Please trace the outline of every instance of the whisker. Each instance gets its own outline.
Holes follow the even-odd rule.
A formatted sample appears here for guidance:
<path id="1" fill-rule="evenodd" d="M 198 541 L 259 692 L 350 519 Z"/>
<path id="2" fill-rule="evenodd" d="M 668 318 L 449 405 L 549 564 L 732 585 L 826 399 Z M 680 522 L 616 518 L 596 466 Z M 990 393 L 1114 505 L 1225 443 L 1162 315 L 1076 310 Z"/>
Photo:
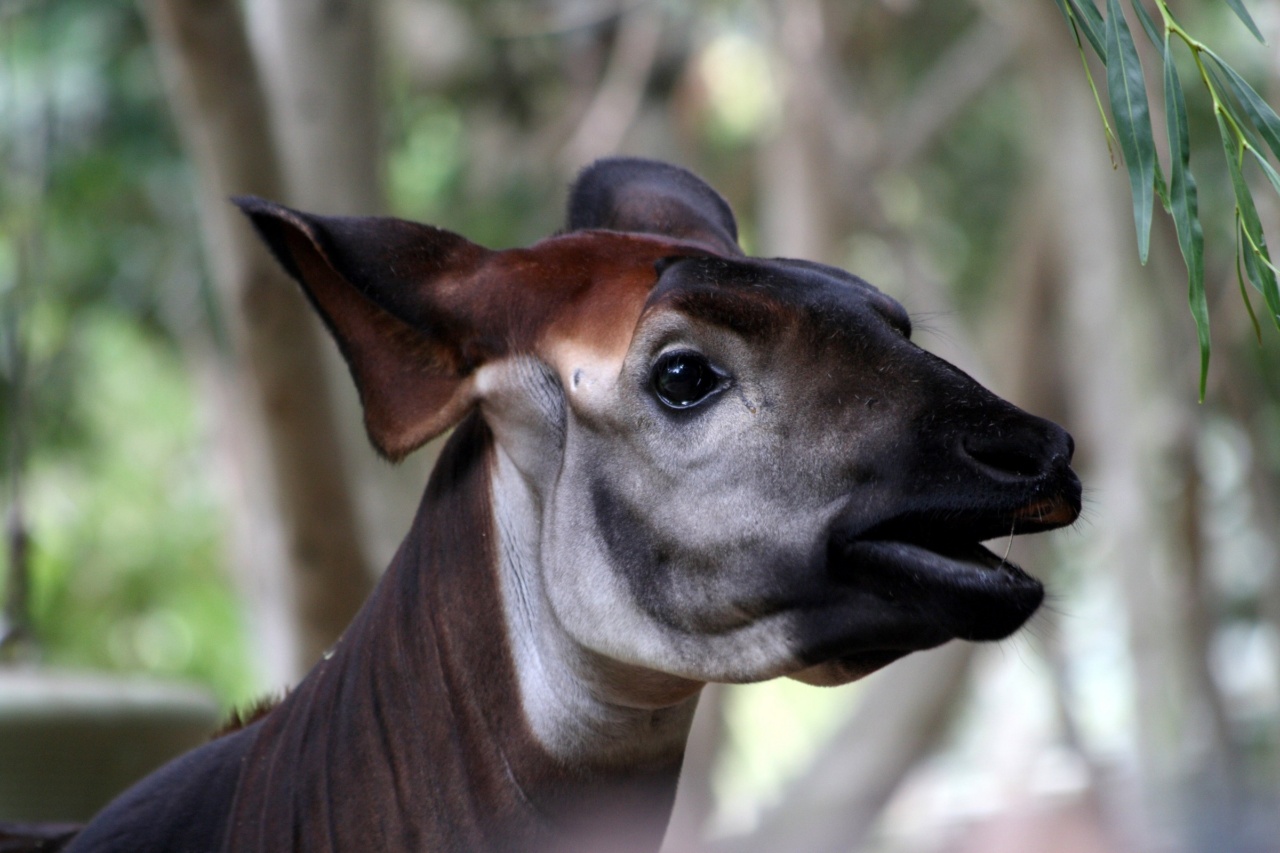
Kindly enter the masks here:
<path id="1" fill-rule="evenodd" d="M 1001 565 L 1007 564 L 1013 541 L 1014 536 L 1014 532 L 1016 528 L 1016 522 L 1012 522 L 1005 551 L 1001 558 Z"/>

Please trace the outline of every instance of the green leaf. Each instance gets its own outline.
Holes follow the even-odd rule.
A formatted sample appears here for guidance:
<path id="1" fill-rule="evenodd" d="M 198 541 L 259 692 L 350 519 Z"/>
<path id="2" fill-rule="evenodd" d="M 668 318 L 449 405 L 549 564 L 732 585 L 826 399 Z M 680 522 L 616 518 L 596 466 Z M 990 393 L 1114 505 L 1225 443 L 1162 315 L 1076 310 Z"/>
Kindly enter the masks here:
<path id="1" fill-rule="evenodd" d="M 1069 24 L 1073 23 L 1072 15 L 1067 6 L 1065 0 L 1054 0 L 1054 1 L 1063 17 L 1065 21 Z"/>
<path id="2" fill-rule="evenodd" d="M 1244 238 L 1243 251 L 1243 261 L 1246 273 L 1249 280 L 1257 290 L 1262 290 L 1265 285 L 1263 279 L 1263 272 L 1265 268 L 1260 266 L 1256 254 L 1249 245 L 1247 229 L 1243 224 L 1243 217 L 1241 229 Z"/>
<path id="3" fill-rule="evenodd" d="M 1275 325 L 1280 329 L 1280 290 L 1277 286 L 1277 270 L 1272 262 L 1266 245 L 1251 234 L 1246 215 L 1242 216 L 1245 237 L 1250 243 L 1246 246 L 1245 265 L 1250 279 L 1262 293 Z"/>
<path id="4" fill-rule="evenodd" d="M 1157 197 L 1166 213 L 1172 214 L 1171 202 L 1169 191 L 1162 169 L 1157 158 L 1155 163 L 1154 176 L 1154 189 Z"/>
<path id="5" fill-rule="evenodd" d="M 1260 43 L 1266 44 L 1266 40 L 1261 33 L 1243 3 L 1243 0 L 1227 0 L 1227 3 Z"/>
<path id="6" fill-rule="evenodd" d="M 1168 34 L 1163 45 L 1165 113 L 1170 152 L 1170 204 L 1180 248 L 1188 270 L 1188 301 L 1198 336 L 1200 355 L 1199 398 L 1204 401 L 1210 357 L 1210 338 L 1209 315 L 1205 286 L 1204 239 L 1198 212 L 1198 194 L 1195 180 L 1190 170 L 1190 154 L 1188 120 L 1184 95 L 1174 60 Z"/>
<path id="7" fill-rule="evenodd" d="M 1236 129 L 1250 145 L 1256 148 L 1261 148 L 1264 144 L 1258 136 L 1250 123 L 1241 118 L 1239 110 L 1229 93 L 1234 92 L 1234 84 L 1226 81 L 1212 65 L 1208 64 L 1203 66 L 1212 83 L 1212 90 L 1218 92 L 1222 104 L 1233 121 Z"/>
<path id="8" fill-rule="evenodd" d="M 1134 10 L 1148 38 L 1157 51 L 1162 51 L 1162 39 L 1156 26 L 1145 7 L 1142 0 L 1130 0 L 1130 3 Z"/>
<path id="9" fill-rule="evenodd" d="M 1215 53 L 1206 50 L 1226 76 L 1229 87 L 1275 156 L 1280 159 L 1280 117 L 1267 103 L 1240 75 Z"/>
<path id="10" fill-rule="evenodd" d="M 1073 16 L 1097 55 L 1105 62 L 1107 55 L 1104 39 L 1104 23 L 1100 13 L 1092 0 L 1067 0 L 1073 12 Z"/>
<path id="11" fill-rule="evenodd" d="M 1280 195 L 1280 174 L 1271 165 L 1262 154 L 1255 149 L 1249 151 L 1254 157 L 1256 161 L 1267 177 L 1276 191 L 1277 195 Z"/>
<path id="12" fill-rule="evenodd" d="M 1274 322 L 1280 328 L 1280 290 L 1266 244 L 1262 226 L 1250 191 L 1242 173 L 1241 148 L 1222 115 L 1219 111 L 1216 116 L 1222 136 L 1229 171 L 1236 200 L 1241 232 L 1245 239 L 1242 247 L 1245 269 L 1251 282 L 1263 295 Z"/>
<path id="13" fill-rule="evenodd" d="M 1241 269 L 1241 256 L 1243 248 L 1242 229 L 1238 209 L 1236 212 L 1235 233 L 1236 244 L 1235 249 L 1235 262 L 1236 276 L 1240 294 L 1246 308 L 1257 341 L 1260 346 L 1262 342 L 1261 328 L 1253 308 L 1251 299 L 1249 295 Z"/>
<path id="14" fill-rule="evenodd" d="M 1108 0 L 1108 15 L 1106 21 L 1107 68 L 1108 94 L 1120 144 L 1128 170 L 1131 186 L 1140 260 L 1144 265 L 1148 257 L 1153 206 L 1153 194 L 1156 158 L 1144 77 L 1132 37 L 1118 0 Z"/>

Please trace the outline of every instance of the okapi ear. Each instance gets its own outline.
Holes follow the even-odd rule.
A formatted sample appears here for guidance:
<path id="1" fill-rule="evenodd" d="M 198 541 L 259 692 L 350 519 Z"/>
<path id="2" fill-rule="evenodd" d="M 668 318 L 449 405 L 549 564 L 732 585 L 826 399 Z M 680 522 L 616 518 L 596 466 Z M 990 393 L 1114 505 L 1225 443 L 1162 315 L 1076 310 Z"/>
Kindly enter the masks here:
<path id="1" fill-rule="evenodd" d="M 449 310 L 449 295 L 493 253 L 450 232 L 399 219 L 375 217 L 350 218 L 309 215 L 252 196 L 232 199 L 244 211 L 281 265 L 298 282 L 336 340 L 358 388 L 369 438 L 380 453 L 395 462 L 457 422 L 471 405 L 468 376 L 484 357 L 466 319 Z"/>
<path id="2" fill-rule="evenodd" d="M 596 229 L 649 233 L 702 244 L 721 254 L 741 255 L 735 218 L 728 204 L 714 189 L 688 171 L 665 163 L 635 158 L 610 158 L 597 161 L 582 171 L 569 193 L 568 229 Z"/>

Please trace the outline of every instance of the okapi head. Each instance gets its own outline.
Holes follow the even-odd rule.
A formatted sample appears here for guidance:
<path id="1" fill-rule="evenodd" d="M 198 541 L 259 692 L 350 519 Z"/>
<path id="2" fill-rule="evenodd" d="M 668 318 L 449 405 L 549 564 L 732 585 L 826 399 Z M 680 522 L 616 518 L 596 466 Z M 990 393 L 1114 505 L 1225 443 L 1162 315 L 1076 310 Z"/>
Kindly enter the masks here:
<path id="1" fill-rule="evenodd" d="M 360 393 L 370 439 L 395 461 L 475 412 L 492 435 L 493 528 L 509 649 L 524 713 L 538 741 L 554 755 L 572 755 L 595 736 L 571 718 L 594 704 L 656 709 L 685 701 L 705 682 L 748 682 L 788 675 L 815 684 L 847 683 L 911 652 L 959 639 L 1000 640 L 1018 629 L 1042 602 L 1042 585 L 978 543 L 1071 524 L 1080 512 L 1080 484 L 1071 469 L 1072 440 L 1063 429 L 1014 407 L 912 342 L 909 316 L 897 302 L 849 272 L 803 260 L 749 258 L 738 248 L 735 218 L 718 193 L 685 170 L 650 161 L 612 158 L 588 167 L 572 189 L 567 231 L 528 248 L 492 252 L 448 231 L 391 218 L 321 218 L 252 198 L 239 201 L 284 267 L 299 281 L 340 345 Z M 633 752 L 601 735 L 597 750 L 624 759 Z"/>

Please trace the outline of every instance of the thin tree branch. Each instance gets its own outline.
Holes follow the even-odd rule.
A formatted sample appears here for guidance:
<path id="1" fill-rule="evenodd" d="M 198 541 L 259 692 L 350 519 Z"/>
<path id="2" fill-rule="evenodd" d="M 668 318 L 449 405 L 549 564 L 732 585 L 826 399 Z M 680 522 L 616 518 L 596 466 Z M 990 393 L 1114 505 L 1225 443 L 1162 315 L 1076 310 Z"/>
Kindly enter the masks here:
<path id="1" fill-rule="evenodd" d="M 655 8 L 636 8 L 621 18 L 615 44 L 599 87 L 572 136 L 565 145 L 560 158 L 562 169 L 571 174 L 595 159 L 616 151 L 642 107 L 644 95 L 657 55 L 663 28 L 661 9 Z"/>
<path id="2" fill-rule="evenodd" d="M 984 19 L 962 34 L 934 64 L 917 85 L 914 97 L 904 103 L 888 120 L 875 158 L 883 168 L 898 169 L 916 160 L 976 97 L 988 88 L 1015 56 L 1015 46 L 1009 31 L 989 19 Z"/>

